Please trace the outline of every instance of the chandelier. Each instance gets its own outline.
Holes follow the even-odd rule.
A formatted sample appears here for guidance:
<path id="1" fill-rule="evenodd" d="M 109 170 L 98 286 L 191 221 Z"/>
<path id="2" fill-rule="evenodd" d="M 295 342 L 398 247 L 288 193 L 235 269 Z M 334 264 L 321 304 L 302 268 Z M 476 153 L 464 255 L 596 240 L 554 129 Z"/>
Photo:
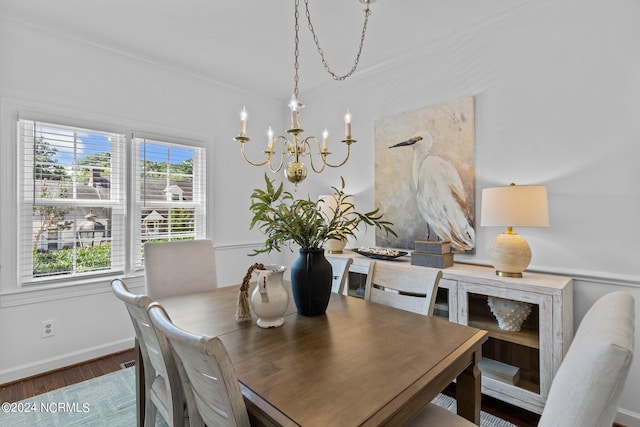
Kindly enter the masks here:
<path id="1" fill-rule="evenodd" d="M 307 177 L 307 169 L 301 158 L 308 157 L 313 171 L 320 174 L 327 166 L 334 168 L 340 167 L 348 161 L 352 144 L 357 141 L 351 136 L 351 115 L 348 108 L 344 116 L 344 139 L 340 140 L 347 146 L 346 158 L 338 163 L 331 163 L 328 158 L 332 154 L 328 148 L 328 129 L 324 130 L 321 143 L 315 136 L 303 137 L 304 130 L 300 123 L 300 110 L 305 106 L 298 101 L 299 65 L 299 0 L 295 0 L 294 79 L 294 89 L 289 106 L 291 110 L 291 128 L 286 130 L 287 136 L 281 135 L 275 136 L 270 126 L 268 130 L 267 148 L 263 151 L 267 158 L 261 161 L 253 161 L 248 158 L 245 152 L 245 144 L 251 140 L 247 135 L 247 112 L 245 107 L 240 113 L 241 125 L 240 134 L 233 139 L 240 143 L 242 156 L 250 164 L 256 166 L 268 165 L 269 169 L 275 173 L 283 169 L 286 154 L 291 158 L 284 171 L 285 175 L 289 181 L 297 185 Z M 331 70 L 326 61 L 311 21 L 309 6 L 309 0 L 304 0 L 305 4 L 307 21 L 324 68 L 335 80 L 341 81 L 351 76 L 356 70 L 363 47 L 370 11 L 370 3 L 374 0 L 357 0 L 365 5 L 363 29 L 361 35 L 359 48 L 352 67 L 350 71 L 343 75 L 337 75 Z M 314 155 L 320 157 L 321 165 L 316 166 L 314 162 Z M 278 156 L 276 148 L 281 142 L 282 148 Z"/>

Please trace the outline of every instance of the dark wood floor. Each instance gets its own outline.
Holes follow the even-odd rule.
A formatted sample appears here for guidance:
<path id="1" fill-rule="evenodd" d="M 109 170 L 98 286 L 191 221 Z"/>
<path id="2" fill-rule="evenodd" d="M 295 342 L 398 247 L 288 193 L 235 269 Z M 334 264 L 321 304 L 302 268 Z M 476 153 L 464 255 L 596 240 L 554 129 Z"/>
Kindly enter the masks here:
<path id="1" fill-rule="evenodd" d="M 121 369 L 121 364 L 135 359 L 134 349 L 132 349 L 94 360 L 19 381 L 0 386 L 0 402 L 14 402 L 59 388 L 97 377 Z M 540 416 L 535 414 L 483 395 L 482 400 L 482 409 L 487 412 L 509 421 L 519 427 L 536 427 Z M 451 385 L 444 393 L 454 396 L 455 392 L 455 386 Z"/>
<path id="2" fill-rule="evenodd" d="M 126 351 L 115 353 L 105 357 L 89 361 L 51 372 L 3 385 L 0 388 L 0 401 L 5 402 L 15 402 L 30 397 L 51 391 L 55 389 L 87 380 L 121 369 L 121 364 L 135 359 L 135 354 L 133 348 Z"/>

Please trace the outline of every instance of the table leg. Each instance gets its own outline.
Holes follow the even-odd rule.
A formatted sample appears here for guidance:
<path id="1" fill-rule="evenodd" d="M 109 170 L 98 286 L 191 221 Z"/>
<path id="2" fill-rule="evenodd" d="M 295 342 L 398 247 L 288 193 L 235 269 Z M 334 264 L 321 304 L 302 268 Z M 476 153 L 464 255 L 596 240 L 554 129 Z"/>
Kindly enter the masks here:
<path id="1" fill-rule="evenodd" d="M 481 359 L 481 350 L 474 352 L 472 357 L 473 361 L 457 378 L 456 392 L 457 406 L 457 414 L 478 425 L 480 424 L 481 400 L 481 373 L 478 364 Z"/>
<path id="2" fill-rule="evenodd" d="M 144 427 L 145 409 L 145 397 L 144 374 L 144 366 L 138 340 L 136 336 L 135 341 L 135 365 L 136 387 L 136 403 L 137 425 L 139 427 Z"/>

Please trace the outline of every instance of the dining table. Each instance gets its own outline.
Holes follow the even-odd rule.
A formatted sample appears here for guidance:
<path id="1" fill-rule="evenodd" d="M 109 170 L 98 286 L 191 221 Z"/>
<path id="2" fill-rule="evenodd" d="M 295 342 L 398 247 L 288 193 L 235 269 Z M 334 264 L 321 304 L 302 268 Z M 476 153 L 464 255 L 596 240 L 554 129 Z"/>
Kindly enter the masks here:
<path id="1" fill-rule="evenodd" d="M 235 319 L 240 285 L 217 288 L 210 291 L 159 299 L 175 325 L 194 334 L 220 337 L 228 351 L 238 379 L 252 425 L 279 426 L 401 426 L 407 423 L 452 382 L 456 382 L 457 413 L 476 424 L 480 422 L 481 375 L 478 367 L 482 345 L 487 339 L 487 331 L 449 322 L 446 318 L 425 316 L 366 301 L 355 297 L 332 294 L 325 314 L 309 317 L 299 315 L 291 298 L 281 327 L 264 329 L 257 326 L 255 314 L 251 320 L 239 321 Z M 138 422 L 144 421 L 143 366 L 137 362 Z"/>

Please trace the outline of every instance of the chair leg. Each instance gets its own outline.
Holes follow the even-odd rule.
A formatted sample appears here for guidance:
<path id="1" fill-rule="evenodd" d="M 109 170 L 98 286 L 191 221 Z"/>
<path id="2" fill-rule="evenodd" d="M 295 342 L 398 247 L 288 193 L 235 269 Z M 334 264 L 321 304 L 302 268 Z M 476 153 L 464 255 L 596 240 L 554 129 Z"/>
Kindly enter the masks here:
<path id="1" fill-rule="evenodd" d="M 155 427 L 156 423 L 157 409 L 151 399 L 147 399 L 145 406 L 145 410 L 144 427 Z"/>

